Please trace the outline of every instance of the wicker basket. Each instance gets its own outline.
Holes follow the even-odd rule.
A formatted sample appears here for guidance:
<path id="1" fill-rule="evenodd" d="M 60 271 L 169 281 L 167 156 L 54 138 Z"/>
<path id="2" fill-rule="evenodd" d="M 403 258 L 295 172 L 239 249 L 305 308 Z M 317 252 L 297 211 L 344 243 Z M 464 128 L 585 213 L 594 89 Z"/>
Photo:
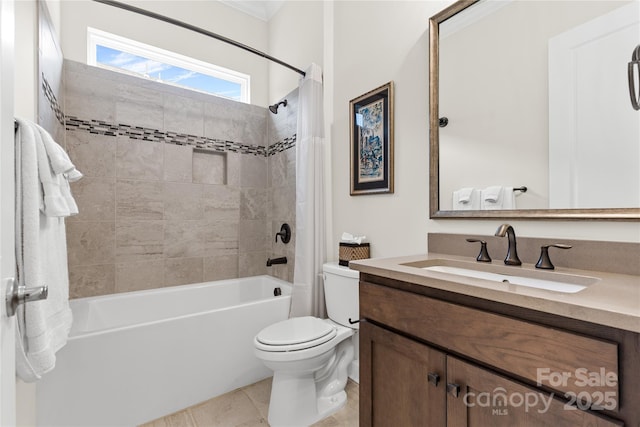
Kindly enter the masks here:
<path id="1" fill-rule="evenodd" d="M 339 242 L 339 265 L 345 266 L 349 266 L 349 261 L 370 258 L 370 250 L 369 243 L 362 243 L 360 244 Z"/>

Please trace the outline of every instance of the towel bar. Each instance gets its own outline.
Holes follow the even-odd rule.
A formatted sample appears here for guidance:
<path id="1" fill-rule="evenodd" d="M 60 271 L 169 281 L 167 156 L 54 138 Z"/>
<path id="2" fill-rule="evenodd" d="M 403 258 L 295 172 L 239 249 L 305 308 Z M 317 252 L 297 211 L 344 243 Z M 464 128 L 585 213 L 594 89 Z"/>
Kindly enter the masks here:
<path id="1" fill-rule="evenodd" d="M 517 187 L 515 187 L 514 186 L 513 191 L 519 191 L 523 193 L 527 192 L 527 190 L 528 190 L 526 186 L 523 186 L 519 187 L 515 188 Z"/>
<path id="2" fill-rule="evenodd" d="M 10 317 L 15 315 L 18 305 L 28 302 L 43 300 L 47 298 L 48 294 L 48 286 L 44 286 L 32 288 L 27 288 L 24 286 L 17 285 L 15 279 L 9 278 L 7 283 L 6 306 L 7 316 Z"/>

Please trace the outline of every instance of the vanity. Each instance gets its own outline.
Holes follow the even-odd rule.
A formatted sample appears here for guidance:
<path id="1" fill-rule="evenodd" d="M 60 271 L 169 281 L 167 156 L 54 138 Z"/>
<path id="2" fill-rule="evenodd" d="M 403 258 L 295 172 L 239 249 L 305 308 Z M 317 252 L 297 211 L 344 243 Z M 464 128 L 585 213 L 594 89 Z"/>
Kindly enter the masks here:
<path id="1" fill-rule="evenodd" d="M 640 276 L 559 268 L 555 272 L 539 271 L 531 263 L 517 267 L 505 266 L 501 260 L 490 263 L 478 263 L 473 258 L 444 254 L 431 253 L 419 256 L 353 261 L 349 267 L 360 271 L 360 395 L 360 426 L 543 426 L 640 426 Z M 579 286 L 579 291 L 572 288 L 552 290 L 467 276 L 467 271 L 525 277 Z"/>

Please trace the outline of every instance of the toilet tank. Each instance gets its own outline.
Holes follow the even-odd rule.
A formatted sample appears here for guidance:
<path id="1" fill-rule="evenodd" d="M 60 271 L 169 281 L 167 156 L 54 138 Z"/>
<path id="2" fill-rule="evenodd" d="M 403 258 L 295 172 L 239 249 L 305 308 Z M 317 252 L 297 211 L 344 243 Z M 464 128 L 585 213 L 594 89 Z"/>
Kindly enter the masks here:
<path id="1" fill-rule="evenodd" d="M 328 317 L 333 321 L 347 327 L 358 329 L 359 323 L 350 324 L 348 319 L 359 320 L 359 272 L 340 265 L 336 262 L 323 264 L 323 271 L 325 299 Z"/>

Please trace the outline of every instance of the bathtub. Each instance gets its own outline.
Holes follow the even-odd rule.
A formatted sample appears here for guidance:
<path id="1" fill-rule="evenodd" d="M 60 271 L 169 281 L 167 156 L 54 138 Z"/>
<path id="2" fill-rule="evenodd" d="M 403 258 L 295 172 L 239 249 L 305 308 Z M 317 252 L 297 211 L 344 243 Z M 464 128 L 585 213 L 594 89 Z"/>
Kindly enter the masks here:
<path id="1" fill-rule="evenodd" d="M 71 300 L 74 320 L 68 344 L 57 353 L 56 368 L 36 383 L 37 426 L 136 426 L 265 378 L 272 374 L 253 354 L 253 338 L 262 328 L 288 317 L 291 295 L 291 284 L 269 276 L 252 277 Z M 282 295 L 274 297 L 274 288 L 280 288 Z"/>

